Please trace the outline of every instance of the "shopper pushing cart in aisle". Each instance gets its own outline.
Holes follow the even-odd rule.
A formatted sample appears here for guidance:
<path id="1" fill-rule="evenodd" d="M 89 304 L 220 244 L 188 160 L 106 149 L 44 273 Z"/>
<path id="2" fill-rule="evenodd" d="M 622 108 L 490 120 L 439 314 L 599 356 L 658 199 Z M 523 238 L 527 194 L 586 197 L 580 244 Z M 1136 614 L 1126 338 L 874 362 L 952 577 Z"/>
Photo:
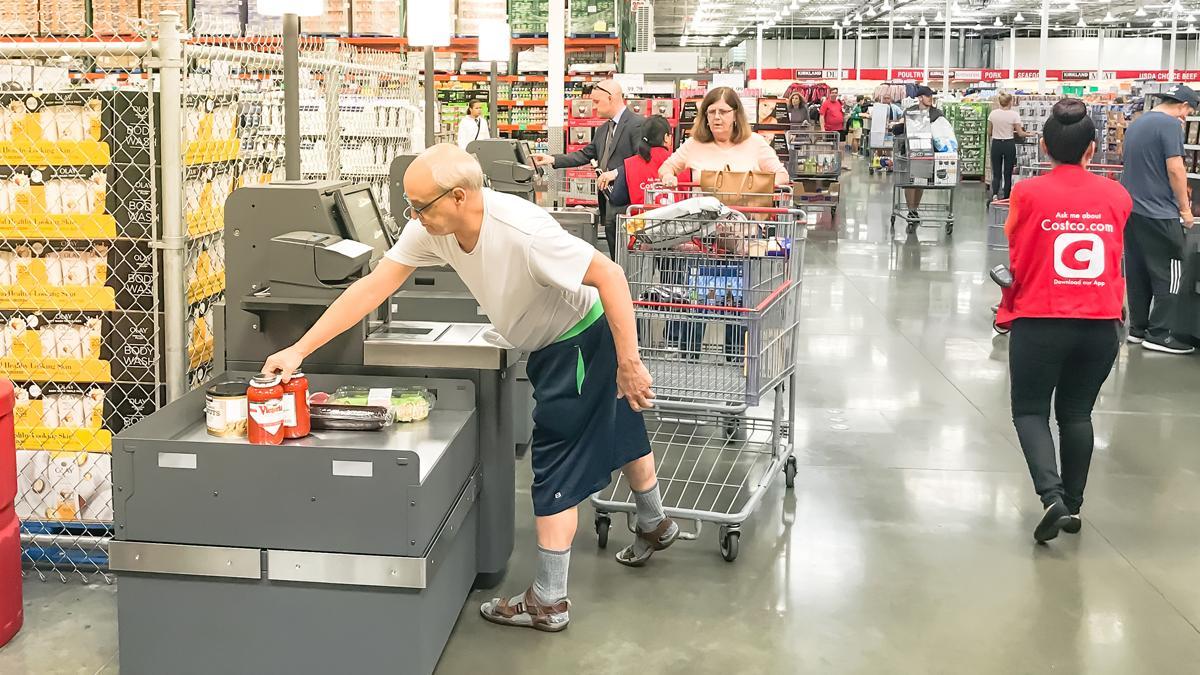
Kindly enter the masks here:
<path id="1" fill-rule="evenodd" d="M 651 377 L 640 359 L 632 301 L 623 270 L 586 243 L 570 235 L 544 210 L 525 200 L 484 189 L 482 168 L 472 156 L 452 145 L 441 144 L 424 151 L 411 165 L 404 177 L 407 224 L 398 241 L 370 275 L 351 286 L 295 345 L 270 357 L 262 370 L 291 376 L 307 356 L 351 326 L 397 291 L 417 267 L 447 264 L 456 270 L 494 325 L 498 340 L 530 353 L 527 367 L 536 402 L 531 453 L 534 476 L 532 488 L 538 545 L 537 572 L 530 589 L 513 597 L 497 598 L 480 606 L 483 617 L 495 623 L 557 633 L 568 626 L 567 578 L 571 545 L 577 526 L 577 505 L 610 483 L 612 472 L 620 468 L 637 493 L 637 528 L 635 542 L 616 555 L 619 563 L 637 567 L 676 541 L 680 528 L 664 514 L 642 411 L 652 404 Z"/>
<path id="2" fill-rule="evenodd" d="M 934 105 L 934 91 L 926 86 L 919 86 L 917 90 L 918 103 L 907 111 L 927 111 L 929 116 L 929 122 L 932 123 L 945 116 L 943 111 Z M 908 209 L 907 218 L 910 232 L 920 221 L 920 210 L 924 189 L 918 188 L 905 188 L 905 198 Z M 906 135 L 906 115 L 902 115 L 898 121 L 893 123 L 893 131 L 896 136 Z"/>

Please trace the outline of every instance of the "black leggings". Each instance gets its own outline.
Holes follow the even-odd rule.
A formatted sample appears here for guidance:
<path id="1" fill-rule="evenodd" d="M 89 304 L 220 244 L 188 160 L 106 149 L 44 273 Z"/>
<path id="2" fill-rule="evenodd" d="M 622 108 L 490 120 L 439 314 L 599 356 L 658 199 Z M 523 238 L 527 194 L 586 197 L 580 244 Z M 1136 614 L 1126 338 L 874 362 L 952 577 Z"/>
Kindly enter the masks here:
<path id="1" fill-rule="evenodd" d="M 1015 139 L 993 139 L 991 147 L 992 159 L 992 196 L 1006 199 L 1011 195 L 1012 181 L 1012 175 L 1015 169 L 1016 153 L 1016 146 Z"/>
<path id="2" fill-rule="evenodd" d="M 1091 414 L 1098 394 L 1114 363 L 1119 348 L 1118 321 L 1110 320 L 1020 318 L 1012 323 L 1009 349 L 1012 416 L 1036 491 L 1045 506 L 1060 498 L 1072 514 L 1077 514 L 1082 504 L 1094 443 Z M 1061 478 L 1049 424 L 1050 403 L 1053 395 L 1060 436 Z"/>

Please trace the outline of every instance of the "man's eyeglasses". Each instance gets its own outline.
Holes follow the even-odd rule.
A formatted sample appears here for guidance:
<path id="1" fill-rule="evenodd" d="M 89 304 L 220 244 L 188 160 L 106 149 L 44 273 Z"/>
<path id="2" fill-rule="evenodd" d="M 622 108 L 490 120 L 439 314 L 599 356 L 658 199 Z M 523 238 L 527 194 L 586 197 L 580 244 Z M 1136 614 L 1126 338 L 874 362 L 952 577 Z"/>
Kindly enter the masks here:
<path id="1" fill-rule="evenodd" d="M 403 213 L 405 220 L 414 220 L 419 219 L 423 212 L 427 210 L 444 197 L 452 192 L 454 188 L 448 189 L 426 204 L 420 207 L 416 207 L 411 201 L 407 195 L 404 195 L 404 199 L 407 205 Z"/>

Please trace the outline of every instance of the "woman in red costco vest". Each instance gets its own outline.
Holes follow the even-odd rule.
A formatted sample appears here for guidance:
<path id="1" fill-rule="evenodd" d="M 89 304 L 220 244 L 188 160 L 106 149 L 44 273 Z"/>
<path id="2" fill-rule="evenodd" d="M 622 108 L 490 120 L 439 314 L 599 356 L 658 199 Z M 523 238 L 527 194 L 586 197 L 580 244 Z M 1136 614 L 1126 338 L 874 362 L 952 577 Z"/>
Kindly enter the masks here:
<path id="1" fill-rule="evenodd" d="M 1129 195 L 1118 182 L 1089 173 L 1085 168 L 1095 152 L 1095 127 L 1082 100 L 1064 99 L 1055 105 L 1044 127 L 1042 145 L 1055 166 L 1047 175 L 1022 181 L 1013 186 L 1006 226 L 1013 284 L 1005 290 L 996 323 L 1011 328 L 1009 351 L 1012 416 L 1036 491 L 1046 509 L 1033 535 L 1039 543 L 1055 538 L 1061 529 L 1073 534 L 1081 530 L 1080 511 L 1094 443 L 1091 416 L 1094 403 L 1117 355 L 1125 285 L 1122 272 L 1123 228 L 1133 206 Z M 1049 425 L 1050 404 L 1053 396 L 1060 435 L 1061 476 Z"/>

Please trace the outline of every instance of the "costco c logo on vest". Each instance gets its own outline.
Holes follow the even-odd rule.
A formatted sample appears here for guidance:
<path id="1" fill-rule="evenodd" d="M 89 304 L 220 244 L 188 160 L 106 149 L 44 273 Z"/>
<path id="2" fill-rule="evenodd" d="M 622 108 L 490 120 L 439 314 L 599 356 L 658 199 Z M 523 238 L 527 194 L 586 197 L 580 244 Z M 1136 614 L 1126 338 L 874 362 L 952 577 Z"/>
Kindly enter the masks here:
<path id="1" fill-rule="evenodd" d="M 1092 233 L 1063 233 L 1056 237 L 1054 243 L 1054 266 L 1056 275 L 1068 279 L 1096 279 L 1105 272 L 1105 246 L 1100 236 Z"/>

